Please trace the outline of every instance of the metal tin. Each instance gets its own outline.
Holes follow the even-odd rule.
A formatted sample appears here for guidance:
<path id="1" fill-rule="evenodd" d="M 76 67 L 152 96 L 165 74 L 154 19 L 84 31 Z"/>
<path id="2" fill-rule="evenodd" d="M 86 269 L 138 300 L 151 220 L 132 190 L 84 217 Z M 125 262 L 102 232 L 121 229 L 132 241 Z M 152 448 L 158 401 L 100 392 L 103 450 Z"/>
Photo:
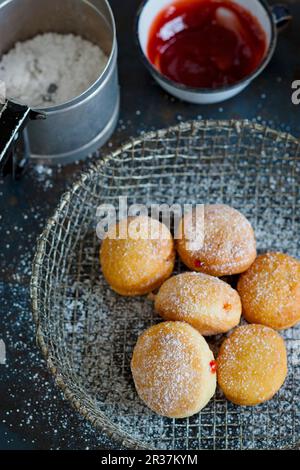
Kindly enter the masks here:
<path id="1" fill-rule="evenodd" d="M 76 34 L 100 46 L 109 58 L 105 69 L 94 84 L 79 96 L 59 106 L 42 108 L 35 111 L 42 111 L 46 116 L 45 120 L 30 122 L 26 130 L 29 142 L 31 158 L 48 163 L 67 163 L 85 157 L 100 147 L 106 142 L 113 132 L 117 123 L 120 103 L 117 67 L 117 51 L 116 30 L 113 14 L 109 5 L 106 0 L 37 0 L 6 0 L 0 7 L 0 55 L 5 53 L 18 41 L 23 41 L 41 33 L 50 32 L 55 32 L 63 34 Z"/>

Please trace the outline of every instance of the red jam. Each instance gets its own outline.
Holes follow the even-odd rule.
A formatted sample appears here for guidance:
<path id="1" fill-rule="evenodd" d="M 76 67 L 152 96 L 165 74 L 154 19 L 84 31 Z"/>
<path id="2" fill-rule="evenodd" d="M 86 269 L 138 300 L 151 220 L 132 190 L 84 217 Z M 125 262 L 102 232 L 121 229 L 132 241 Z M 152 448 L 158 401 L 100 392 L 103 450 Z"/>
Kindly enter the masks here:
<path id="1" fill-rule="evenodd" d="M 200 267 L 204 266 L 204 263 L 199 260 L 195 260 L 194 264 L 196 268 L 200 268 Z"/>
<path id="2" fill-rule="evenodd" d="M 214 360 L 212 360 L 209 365 L 210 367 L 211 373 L 215 374 L 217 371 L 217 362 Z"/>
<path id="3" fill-rule="evenodd" d="M 148 45 L 148 57 L 153 64 L 163 75 L 176 82 L 192 87 L 213 89 L 233 84 L 248 76 L 259 66 L 265 55 L 267 48 L 266 34 L 256 18 L 252 14 L 242 7 L 229 0 L 176 0 L 159 13 L 151 26 Z"/>

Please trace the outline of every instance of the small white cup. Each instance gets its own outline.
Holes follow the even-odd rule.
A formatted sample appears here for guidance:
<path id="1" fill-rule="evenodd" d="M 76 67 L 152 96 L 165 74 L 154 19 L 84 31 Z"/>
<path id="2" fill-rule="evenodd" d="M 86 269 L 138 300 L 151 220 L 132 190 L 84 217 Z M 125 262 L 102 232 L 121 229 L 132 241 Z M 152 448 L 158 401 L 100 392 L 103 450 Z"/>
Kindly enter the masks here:
<path id="1" fill-rule="evenodd" d="M 236 95 L 248 86 L 250 82 L 262 72 L 272 58 L 276 46 L 278 31 L 292 18 L 287 7 L 283 5 L 268 6 L 265 0 L 232 0 L 237 4 L 243 7 L 251 13 L 259 22 L 265 32 L 267 41 L 267 52 L 259 67 L 248 76 L 232 85 L 215 89 L 201 88 L 193 88 L 173 81 L 161 73 L 150 61 L 147 54 L 147 47 L 149 36 L 149 32 L 154 20 L 159 13 L 163 9 L 174 2 L 174 0 L 146 0 L 141 6 L 137 15 L 137 20 L 136 24 L 138 44 L 145 64 L 157 82 L 168 92 L 176 97 L 185 101 L 197 104 L 210 104 L 224 101 Z"/>

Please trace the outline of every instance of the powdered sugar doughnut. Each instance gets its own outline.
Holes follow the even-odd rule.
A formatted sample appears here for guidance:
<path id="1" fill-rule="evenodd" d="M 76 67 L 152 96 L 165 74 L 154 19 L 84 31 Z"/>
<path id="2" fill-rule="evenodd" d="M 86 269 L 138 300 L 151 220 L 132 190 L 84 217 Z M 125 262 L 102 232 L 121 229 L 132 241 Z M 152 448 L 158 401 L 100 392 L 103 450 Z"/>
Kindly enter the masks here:
<path id="1" fill-rule="evenodd" d="M 241 315 L 241 302 L 238 293 L 230 285 L 219 279 L 202 273 L 187 272 L 173 277 L 164 282 L 155 298 L 155 310 L 164 320 L 173 320 L 184 321 L 190 324 L 195 328 L 203 335 L 214 335 L 227 332 L 239 324 Z"/>
<path id="2" fill-rule="evenodd" d="M 122 220 L 116 225 L 110 227 L 102 243 L 100 253 L 100 261 L 102 268 L 103 275 L 112 288 L 121 295 L 130 296 L 140 295 L 148 293 L 161 285 L 171 274 L 174 268 L 175 256 L 174 242 L 171 233 L 165 225 L 154 219 L 142 216 L 138 216 Z M 117 233 L 118 238 L 114 237 Z"/>
<path id="3" fill-rule="evenodd" d="M 268 253 L 259 256 L 248 270 L 242 274 L 238 282 L 238 290 L 241 297 L 243 308 L 243 314 L 249 323 L 257 323 L 266 325 L 278 330 L 290 327 L 300 321 L 300 262 L 292 257 L 282 253 Z"/>
<path id="4" fill-rule="evenodd" d="M 205 340 L 196 329 L 183 322 L 164 322 L 149 328 L 139 337 L 133 353 L 131 368 L 136 388 L 140 397 L 152 410 L 161 415 L 173 418 L 184 418 L 199 412 L 208 402 L 215 392 L 216 384 L 216 374 L 214 357 Z"/>
<path id="5" fill-rule="evenodd" d="M 202 248 L 196 250 L 188 249 L 189 239 L 185 236 L 188 227 L 194 227 L 196 223 L 195 215 L 195 211 L 185 215 L 179 225 L 178 231 L 177 250 L 181 259 L 191 270 L 201 272 L 215 276 L 221 276 L 237 274 L 246 271 L 256 258 L 256 245 L 254 233 L 250 223 L 241 213 L 233 208 L 226 205 L 206 205 L 204 208 L 204 242 Z M 183 222 L 185 219 L 185 227 Z"/>
<path id="6" fill-rule="evenodd" d="M 235 330 L 230 337 L 225 340 L 221 346 L 217 361 L 217 368 L 218 382 L 226 397 L 235 404 L 242 405 L 256 405 L 272 398 L 280 388 L 284 382 L 287 374 L 287 358 L 285 344 L 280 335 L 275 331 L 270 328 L 260 325 L 252 325 L 241 326 Z"/>

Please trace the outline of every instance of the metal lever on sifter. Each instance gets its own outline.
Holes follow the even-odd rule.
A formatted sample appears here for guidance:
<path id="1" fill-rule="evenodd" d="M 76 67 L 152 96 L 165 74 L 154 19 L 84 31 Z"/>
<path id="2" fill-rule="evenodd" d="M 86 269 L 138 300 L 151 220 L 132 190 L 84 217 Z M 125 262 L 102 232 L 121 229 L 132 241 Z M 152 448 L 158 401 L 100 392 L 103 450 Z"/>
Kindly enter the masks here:
<path id="1" fill-rule="evenodd" d="M 0 176 L 4 177 L 10 174 L 16 179 L 21 176 L 28 161 L 29 157 L 29 146 L 25 128 L 29 120 L 45 119 L 47 117 L 42 113 L 34 111 L 25 105 L 21 105 L 8 100 L 0 107 Z M 21 151 L 18 143 L 23 139 L 23 148 Z"/>

